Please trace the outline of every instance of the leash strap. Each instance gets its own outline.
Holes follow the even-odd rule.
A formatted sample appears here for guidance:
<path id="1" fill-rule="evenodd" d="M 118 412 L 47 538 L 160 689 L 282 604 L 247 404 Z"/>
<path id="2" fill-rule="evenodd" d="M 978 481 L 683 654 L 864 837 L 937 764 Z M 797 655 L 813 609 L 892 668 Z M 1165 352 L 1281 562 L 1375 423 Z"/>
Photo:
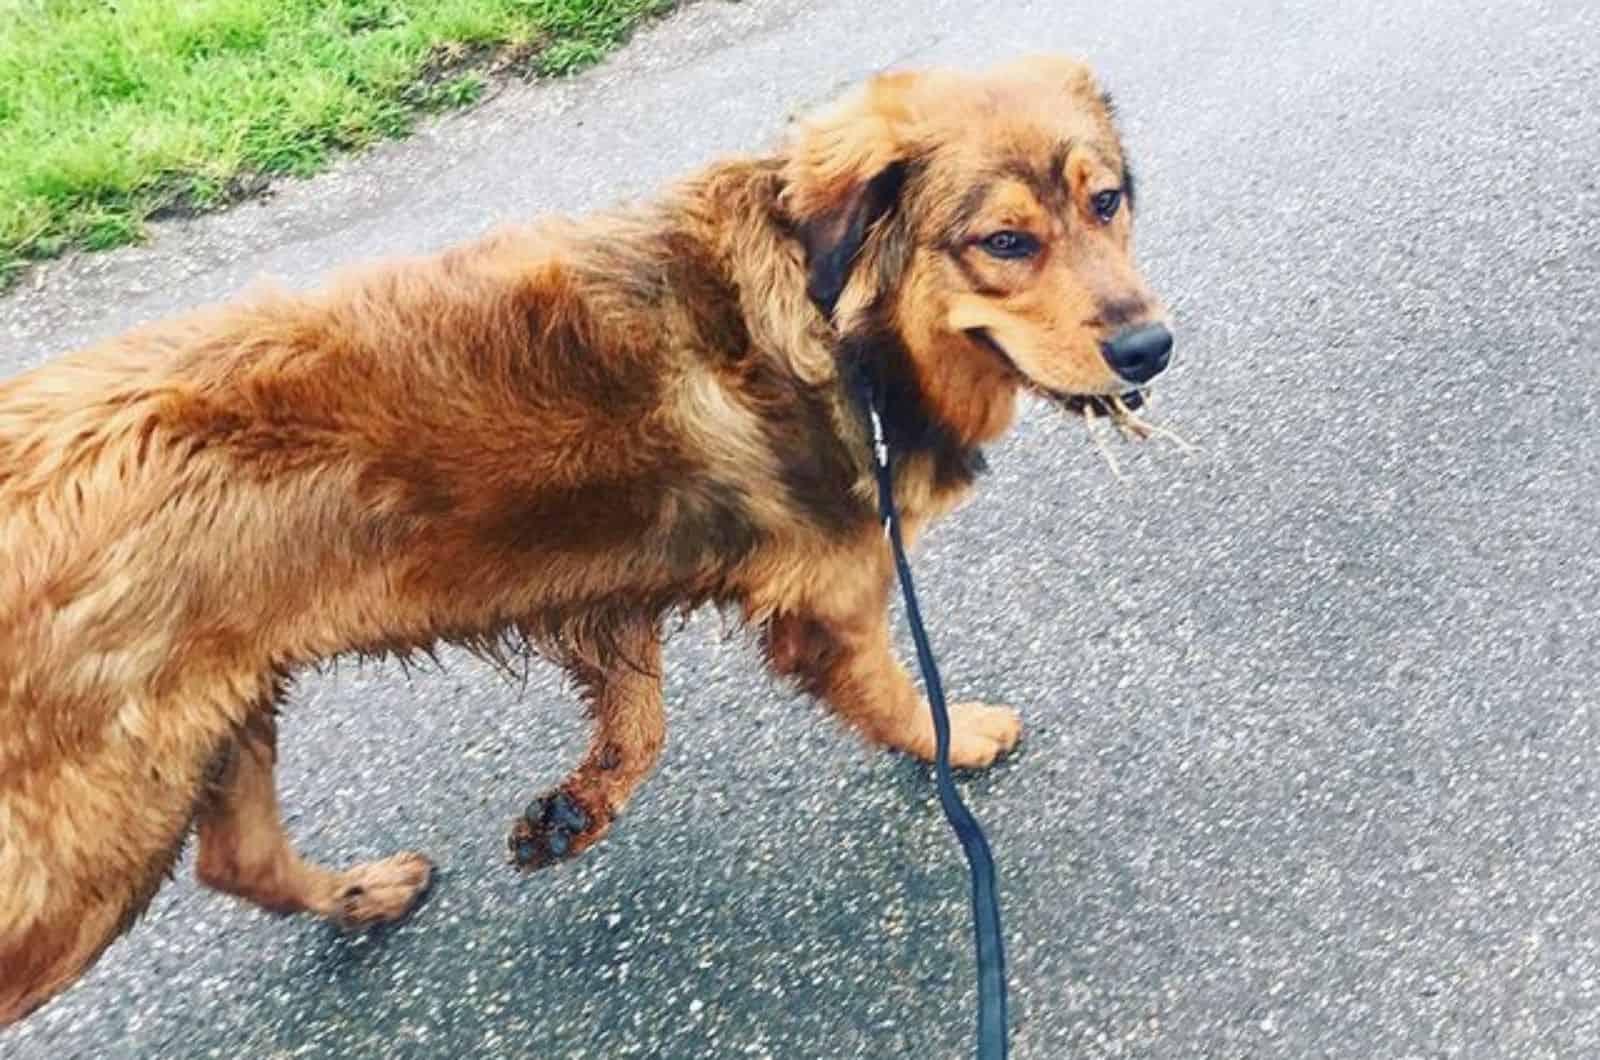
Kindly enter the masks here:
<path id="1" fill-rule="evenodd" d="M 862 396 L 870 420 L 880 516 L 891 546 L 935 728 L 937 789 L 944 813 L 961 844 L 969 865 L 978 975 L 977 1060 L 1005 1060 L 1008 1052 L 1005 962 L 995 867 L 989 846 L 980 825 L 960 797 L 952 777 L 949 756 L 951 729 L 943 688 L 915 594 L 911 571 L 904 549 L 898 514 L 893 500 L 891 458 L 878 409 L 875 388 L 869 375 L 861 379 Z"/>

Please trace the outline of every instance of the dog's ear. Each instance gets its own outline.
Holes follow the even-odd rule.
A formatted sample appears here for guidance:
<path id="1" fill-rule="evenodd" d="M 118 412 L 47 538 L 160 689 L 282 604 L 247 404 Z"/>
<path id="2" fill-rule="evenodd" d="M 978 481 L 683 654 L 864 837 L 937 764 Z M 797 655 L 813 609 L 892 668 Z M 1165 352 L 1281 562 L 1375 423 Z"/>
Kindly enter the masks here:
<path id="1" fill-rule="evenodd" d="M 782 204 L 795 226 L 805 250 L 810 298 L 830 317 L 848 281 L 853 264 L 874 225 L 895 210 L 915 149 L 912 132 L 915 125 L 914 98 L 926 75 L 897 73 L 879 76 L 826 109 L 800 123 L 784 158 Z"/>
<path id="2" fill-rule="evenodd" d="M 853 189 L 838 209 L 802 224 L 800 230 L 807 254 L 809 296 L 830 318 L 849 278 L 853 264 L 871 228 L 894 208 L 904 181 L 905 162 L 892 163 L 864 184 Z"/>

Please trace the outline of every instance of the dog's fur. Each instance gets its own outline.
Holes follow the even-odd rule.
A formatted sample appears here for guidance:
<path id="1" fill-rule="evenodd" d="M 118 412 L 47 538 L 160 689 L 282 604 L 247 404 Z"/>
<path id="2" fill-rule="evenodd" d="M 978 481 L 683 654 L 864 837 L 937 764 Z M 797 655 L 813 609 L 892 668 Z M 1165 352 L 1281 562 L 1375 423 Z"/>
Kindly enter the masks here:
<path id="1" fill-rule="evenodd" d="M 201 881 L 275 911 L 310 911 L 351 925 L 400 917 L 429 880 L 429 862 L 412 853 L 338 872 L 303 862 L 284 835 L 274 795 L 275 706 L 290 674 L 341 653 L 410 653 L 447 641 L 488 649 L 520 642 L 564 664 L 583 692 L 596 728 L 586 760 L 513 826 L 513 861 L 534 868 L 580 852 L 604 835 L 664 744 L 659 632 L 664 614 L 710 602 L 735 608 L 758 630 L 772 666 L 821 698 L 871 740 L 927 759 L 934 741 L 923 699 L 892 653 L 886 610 L 892 568 L 875 510 L 868 437 L 849 381 L 860 372 L 877 384 L 897 465 L 895 493 L 909 533 L 958 504 L 979 468 L 978 447 L 1005 431 L 1024 388 L 1072 401 L 1131 389 L 1110 371 L 1099 344 L 1120 325 L 1162 315 L 1131 262 L 1131 202 L 1107 222 L 1089 204 L 1104 189 L 1128 189 L 1126 166 L 1107 101 L 1083 66 L 1039 57 L 977 75 L 935 72 L 885 74 L 807 120 L 772 155 L 718 162 L 650 204 L 585 219 L 505 229 L 437 256 L 367 267 L 314 294 L 273 293 L 146 327 L 0 383 L 0 1024 L 18 1019 L 72 982 L 144 908 L 195 829 Z M 956 705 L 952 760 L 983 767 L 1016 743 L 1021 722 L 1008 707 Z M 1000 228 L 1033 233 L 1042 249 L 1028 260 L 1003 260 L 981 242 Z"/>

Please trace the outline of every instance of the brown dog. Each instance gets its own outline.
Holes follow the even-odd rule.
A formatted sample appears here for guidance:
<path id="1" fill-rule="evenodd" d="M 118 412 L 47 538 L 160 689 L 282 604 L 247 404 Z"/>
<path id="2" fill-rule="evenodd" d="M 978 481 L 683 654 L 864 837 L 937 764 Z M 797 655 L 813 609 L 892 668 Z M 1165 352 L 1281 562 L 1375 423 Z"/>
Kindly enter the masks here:
<path id="1" fill-rule="evenodd" d="M 595 723 L 591 748 L 576 772 L 514 824 L 512 859 L 530 869 L 577 854 L 604 836 L 664 744 L 659 627 L 666 612 L 707 603 L 735 606 L 761 633 L 769 659 L 875 742 L 927 759 L 934 741 L 926 704 L 892 653 L 886 610 L 892 568 L 875 508 L 868 440 L 849 380 L 859 372 L 876 382 L 897 467 L 896 496 L 909 533 L 958 504 L 979 468 L 978 447 L 1007 429 L 1020 391 L 1044 393 L 1080 413 L 1106 413 L 1164 366 L 1172 339 L 1130 256 L 1132 186 L 1107 101 L 1083 66 L 1041 57 L 975 76 L 949 72 L 887 74 L 806 122 L 774 155 L 717 163 L 651 204 L 579 221 L 507 229 L 441 255 L 360 270 L 318 294 L 272 294 L 144 328 L 0 384 L 0 1024 L 18 1019 L 72 982 L 145 906 L 195 828 L 201 881 L 277 912 L 309 911 L 351 925 L 399 918 L 429 881 L 430 863 L 412 852 L 337 872 L 302 861 L 283 832 L 274 791 L 275 703 L 296 669 L 341 653 L 412 652 L 445 640 L 482 648 L 523 644 L 562 663 L 583 689 Z M 1010 708 L 968 703 L 953 707 L 953 762 L 982 767 L 1017 743 L 1021 721 Z"/>

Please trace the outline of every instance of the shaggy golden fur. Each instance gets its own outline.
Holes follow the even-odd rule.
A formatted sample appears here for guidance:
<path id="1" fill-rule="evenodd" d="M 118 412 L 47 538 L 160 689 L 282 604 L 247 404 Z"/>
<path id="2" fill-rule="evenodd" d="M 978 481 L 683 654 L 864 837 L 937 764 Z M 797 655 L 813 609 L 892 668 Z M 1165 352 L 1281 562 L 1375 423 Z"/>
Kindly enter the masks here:
<path id="1" fill-rule="evenodd" d="M 977 75 L 940 71 L 883 75 L 806 121 L 771 155 L 718 162 L 649 204 L 584 219 L 508 228 L 436 256 L 369 266 L 314 294 L 271 293 L 146 327 L 0 383 L 0 1024 L 18 1019 L 70 984 L 142 910 L 195 830 L 201 881 L 279 912 L 308 911 L 352 925 L 400 917 L 429 880 L 429 862 L 411 853 L 337 872 L 302 861 L 283 832 L 274 795 L 275 705 L 293 672 L 342 653 L 410 653 L 446 640 L 485 649 L 520 643 L 558 660 L 581 687 L 595 723 L 591 749 L 574 774 L 513 825 L 512 859 L 527 869 L 575 855 L 601 838 L 653 764 L 664 740 L 659 628 L 665 613 L 709 603 L 734 607 L 758 630 L 773 668 L 815 693 L 869 739 L 927 759 L 934 740 L 924 701 L 892 653 L 886 610 L 892 567 L 875 511 L 868 444 L 849 381 L 859 372 L 877 384 L 897 464 L 896 495 L 910 533 L 958 504 L 978 470 L 977 448 L 1008 428 L 1019 391 L 1031 388 L 1083 412 L 1133 388 L 1110 369 L 1100 343 L 1122 326 L 1161 318 L 1130 257 L 1131 188 L 1107 102 L 1083 66 L 1039 57 Z M 952 760 L 983 767 L 1017 743 L 1021 721 L 1008 707 L 956 705 Z M 1005 255 L 999 231 L 1023 233 L 1034 252 Z"/>

